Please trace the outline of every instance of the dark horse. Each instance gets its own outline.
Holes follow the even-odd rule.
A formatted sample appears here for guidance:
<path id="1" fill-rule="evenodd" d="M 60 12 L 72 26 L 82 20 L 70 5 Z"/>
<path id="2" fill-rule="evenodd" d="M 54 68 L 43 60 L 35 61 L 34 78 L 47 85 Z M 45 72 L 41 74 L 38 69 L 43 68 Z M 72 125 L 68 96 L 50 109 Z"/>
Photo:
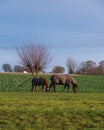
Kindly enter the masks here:
<path id="1" fill-rule="evenodd" d="M 63 93 L 65 89 L 67 86 L 68 92 L 69 90 L 69 86 L 72 85 L 73 87 L 73 92 L 76 93 L 77 92 L 77 88 L 78 86 L 74 78 L 68 74 L 63 74 L 57 75 L 59 74 L 53 74 L 50 79 L 51 80 L 50 89 L 53 85 L 54 89 L 54 92 L 56 92 L 55 84 L 56 86 L 56 84 L 63 85 L 64 85 L 64 87 L 62 91 Z"/>
<path id="2" fill-rule="evenodd" d="M 34 85 L 35 87 L 35 91 L 38 91 L 36 90 L 37 88 L 37 86 L 42 86 L 42 91 L 44 91 L 44 86 L 46 86 L 46 92 L 49 91 L 49 88 L 47 79 L 43 78 L 33 78 L 32 81 L 32 85 L 31 92 L 33 92 L 34 90 Z"/>

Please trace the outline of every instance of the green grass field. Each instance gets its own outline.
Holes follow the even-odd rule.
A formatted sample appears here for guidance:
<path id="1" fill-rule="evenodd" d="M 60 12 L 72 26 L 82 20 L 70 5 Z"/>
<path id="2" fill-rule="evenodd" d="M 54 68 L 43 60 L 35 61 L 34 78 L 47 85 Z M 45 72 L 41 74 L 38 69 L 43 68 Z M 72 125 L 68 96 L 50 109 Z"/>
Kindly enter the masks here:
<path id="1" fill-rule="evenodd" d="M 30 91 L 31 89 L 31 82 L 32 78 L 33 78 L 31 74 L 14 74 L 16 73 L 11 74 L 7 74 L 3 73 L 3 75 L 1 72 L 0 77 L 0 91 Z M 104 93 L 104 76 L 74 76 L 74 77 L 78 84 L 78 92 L 85 93 Z M 40 77 L 45 77 L 48 81 L 50 85 L 50 75 L 40 75 Z M 56 89 L 58 92 L 62 92 L 61 91 L 63 87 L 63 85 L 59 85 L 59 87 L 57 84 Z M 72 87 L 70 87 L 70 92 L 72 92 Z M 53 89 L 50 90 L 53 91 Z"/>
<path id="2" fill-rule="evenodd" d="M 6 74 L 1 74 L 0 77 L 0 130 L 103 130 L 104 128 L 104 91 L 103 76 L 74 76 L 77 81 L 79 86 L 78 89 L 78 93 L 74 94 L 70 88 L 70 93 L 64 92 L 63 94 L 61 91 L 62 87 L 57 86 L 57 91 L 55 94 L 52 89 L 51 92 L 40 92 L 40 91 L 32 93 L 30 92 L 31 86 L 31 80 L 32 76 L 30 75 Z M 49 76 L 45 76 L 48 80 L 49 80 Z M 21 82 L 24 85 L 20 86 Z"/>
<path id="3" fill-rule="evenodd" d="M 34 93 L 28 92 L 0 92 L 0 129 L 3 130 L 81 130 L 89 128 L 100 130 L 101 128 L 104 129 L 104 94 L 95 94 L 79 93 L 75 94 L 71 93 L 72 94 L 66 93 L 58 93 L 60 92 L 54 93 L 46 93 L 38 92 Z"/>

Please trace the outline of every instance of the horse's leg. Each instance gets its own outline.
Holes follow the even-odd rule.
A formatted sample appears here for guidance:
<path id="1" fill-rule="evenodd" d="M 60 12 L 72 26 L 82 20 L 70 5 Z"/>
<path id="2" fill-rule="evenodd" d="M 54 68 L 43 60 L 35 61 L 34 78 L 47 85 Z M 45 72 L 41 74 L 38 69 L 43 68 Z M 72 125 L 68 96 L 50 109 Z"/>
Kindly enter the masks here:
<path id="1" fill-rule="evenodd" d="M 64 87 L 62 91 L 63 93 L 66 87 L 66 85 L 64 85 Z"/>
<path id="2" fill-rule="evenodd" d="M 34 85 L 32 85 L 31 92 L 35 91 L 34 90 Z"/>
<path id="3" fill-rule="evenodd" d="M 54 83 L 53 87 L 54 85 L 54 92 L 56 92 L 56 87 Z"/>
<path id="4" fill-rule="evenodd" d="M 50 90 L 53 85 L 53 83 L 51 83 L 49 87 L 49 92 Z"/>
<path id="5" fill-rule="evenodd" d="M 44 90 L 44 85 L 42 85 L 42 93 Z"/>
<path id="6" fill-rule="evenodd" d="M 46 84 L 45 87 L 46 85 L 46 92 L 50 91 L 49 86 L 48 88 Z"/>
<path id="7" fill-rule="evenodd" d="M 56 92 L 55 84 L 53 83 L 51 83 L 49 87 L 49 92 L 52 86 L 53 86 L 54 92 Z"/>
<path id="8" fill-rule="evenodd" d="M 46 87 L 46 93 L 48 90 L 47 85 Z"/>
<path id="9" fill-rule="evenodd" d="M 35 85 L 35 93 L 37 90 L 37 85 Z"/>
<path id="10" fill-rule="evenodd" d="M 67 88 L 67 92 L 69 92 L 69 89 L 70 85 L 68 85 Z"/>

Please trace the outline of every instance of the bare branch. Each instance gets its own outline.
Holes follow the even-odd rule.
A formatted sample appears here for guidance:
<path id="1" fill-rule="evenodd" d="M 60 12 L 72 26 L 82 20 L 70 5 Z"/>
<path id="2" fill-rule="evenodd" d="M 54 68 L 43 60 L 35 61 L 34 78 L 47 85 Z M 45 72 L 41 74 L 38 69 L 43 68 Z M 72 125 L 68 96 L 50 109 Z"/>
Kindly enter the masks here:
<path id="1" fill-rule="evenodd" d="M 20 58 L 20 63 L 25 66 L 29 67 L 30 70 L 32 74 L 35 72 L 38 74 L 41 70 L 42 71 L 47 68 L 48 64 L 50 64 L 50 63 L 52 60 L 49 49 L 43 44 L 26 44 L 21 47 L 19 48 L 21 49 L 17 48 L 17 52 Z"/>

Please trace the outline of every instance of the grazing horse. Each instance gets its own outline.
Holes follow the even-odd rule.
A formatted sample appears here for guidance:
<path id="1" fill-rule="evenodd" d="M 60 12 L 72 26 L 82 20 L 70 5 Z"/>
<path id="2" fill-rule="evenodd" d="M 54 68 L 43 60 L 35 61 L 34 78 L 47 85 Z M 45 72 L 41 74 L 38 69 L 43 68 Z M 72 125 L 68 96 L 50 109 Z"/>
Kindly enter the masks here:
<path id="1" fill-rule="evenodd" d="M 74 78 L 68 74 L 63 74 L 57 75 L 59 74 L 53 74 L 50 79 L 51 80 L 50 89 L 53 85 L 54 88 L 54 92 L 56 92 L 56 91 L 55 85 L 57 85 L 55 84 L 64 85 L 64 87 L 62 91 L 63 93 L 65 89 L 67 86 L 67 91 L 69 91 L 69 86 L 72 85 L 73 87 L 73 92 L 76 93 L 77 92 L 77 88 L 78 86 Z"/>
<path id="2" fill-rule="evenodd" d="M 38 86 L 42 86 L 42 92 L 44 90 L 44 86 L 46 86 L 46 92 L 49 91 L 49 88 L 47 79 L 43 78 L 33 78 L 32 81 L 32 85 L 31 92 L 33 92 L 34 91 L 34 87 L 35 85 L 35 93 L 37 90 L 36 91 L 37 87 Z"/>

